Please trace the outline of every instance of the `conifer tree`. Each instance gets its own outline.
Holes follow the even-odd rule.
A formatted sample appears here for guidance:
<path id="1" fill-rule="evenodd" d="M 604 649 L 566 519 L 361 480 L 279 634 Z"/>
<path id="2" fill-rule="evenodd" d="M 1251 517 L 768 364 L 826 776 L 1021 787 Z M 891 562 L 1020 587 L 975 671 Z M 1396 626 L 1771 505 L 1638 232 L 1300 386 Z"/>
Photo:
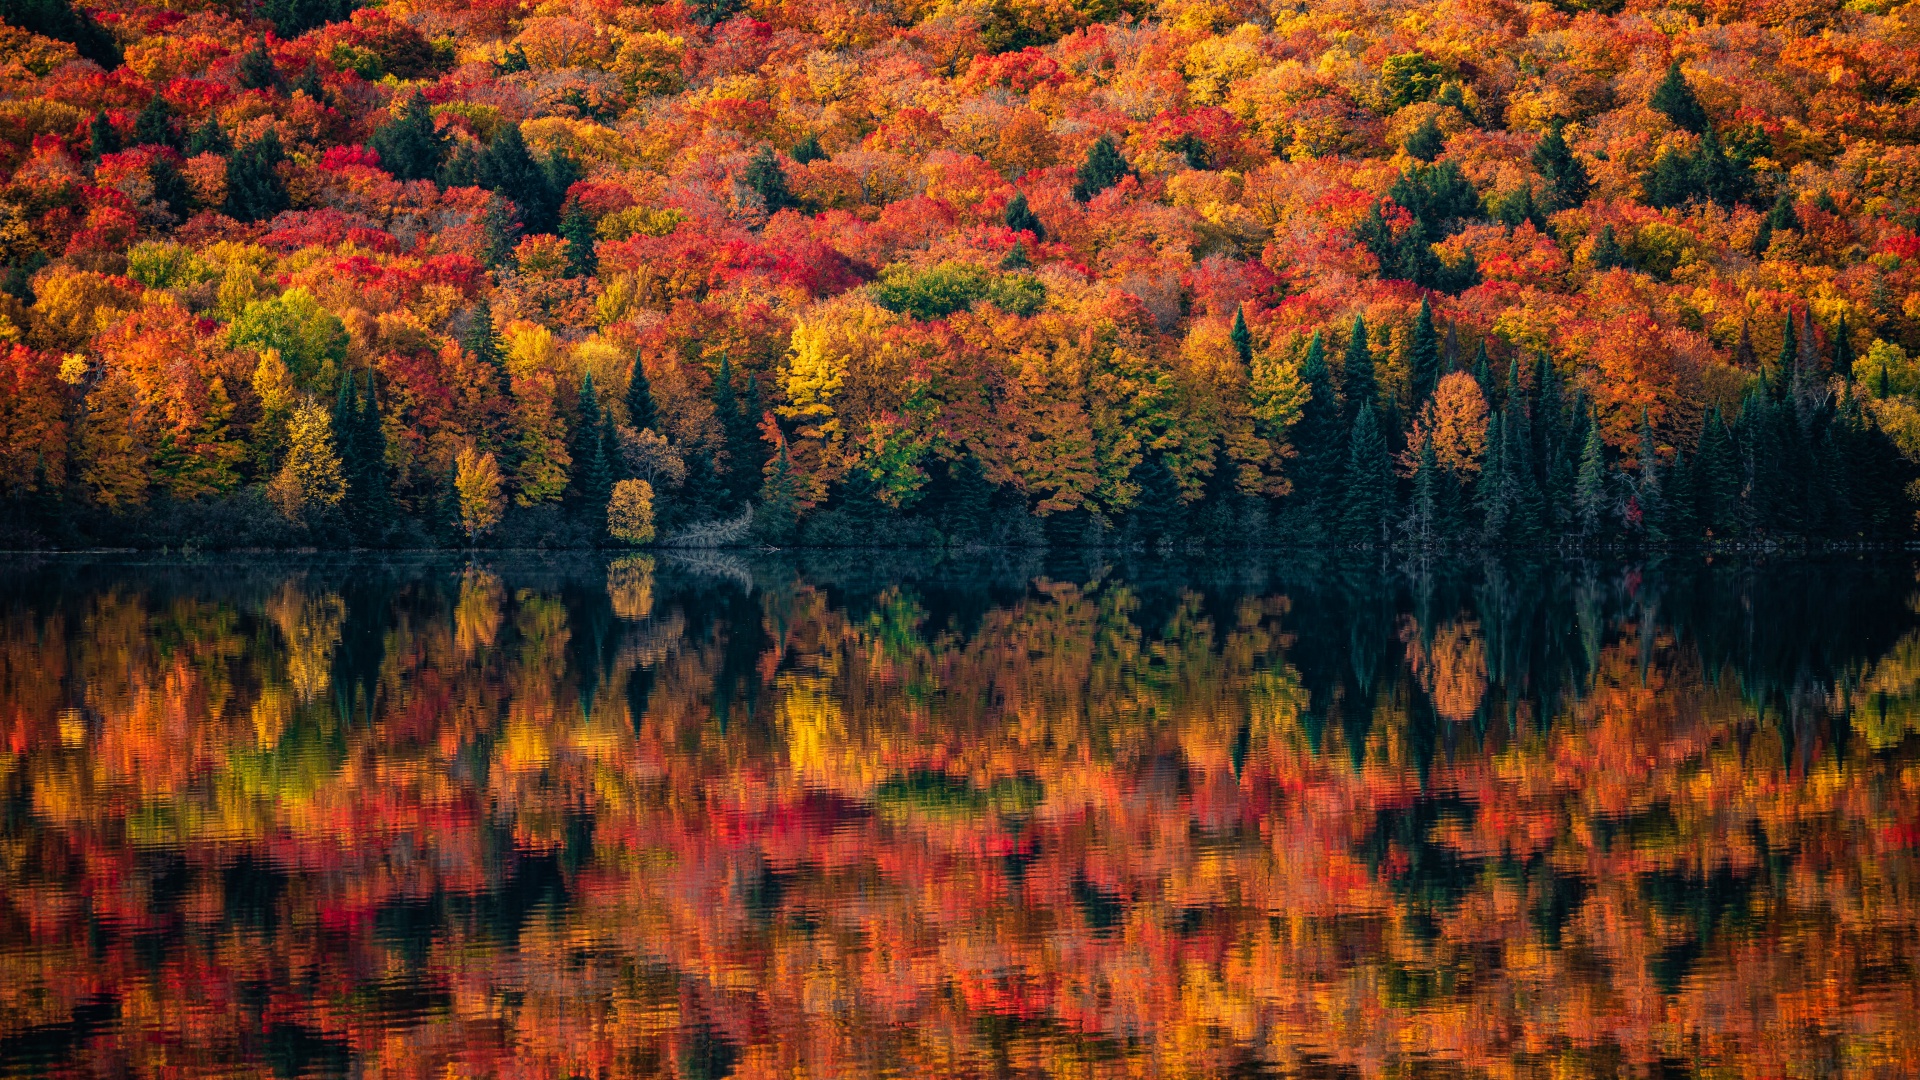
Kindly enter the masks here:
<path id="1" fill-rule="evenodd" d="M 210 153 L 222 156 L 232 155 L 234 149 L 231 139 L 215 119 L 210 118 L 190 134 L 184 153 L 189 157 Z"/>
<path id="2" fill-rule="evenodd" d="M 1411 157 L 1422 162 L 1432 163 L 1444 149 L 1445 136 L 1434 118 L 1430 116 L 1409 135 L 1403 145 L 1406 153 Z"/>
<path id="3" fill-rule="evenodd" d="M 578 203 L 571 203 L 561 221 L 560 235 L 567 242 L 567 273 L 569 277 L 590 278 L 597 274 L 598 264 L 595 246 L 596 238 L 594 224 Z"/>
<path id="4" fill-rule="evenodd" d="M 1331 374 L 1325 362 L 1323 338 L 1316 330 L 1303 360 L 1300 376 L 1307 394 L 1296 429 L 1296 445 L 1300 448 L 1294 480 L 1303 503 L 1311 512 L 1313 526 L 1330 527 L 1340 507 L 1339 493 L 1344 451 L 1342 411 L 1336 395 Z"/>
<path id="5" fill-rule="evenodd" d="M 1511 446 L 1506 436 L 1507 411 L 1502 409 L 1490 417 L 1486 434 L 1486 450 L 1477 480 L 1475 493 L 1480 519 L 1482 540 L 1488 544 L 1499 544 L 1504 540 L 1512 518 L 1513 488 L 1506 458 Z"/>
<path id="6" fill-rule="evenodd" d="M 1533 149 L 1530 160 L 1545 184 L 1545 200 L 1547 210 L 1559 210 L 1583 205 L 1591 188 L 1590 179 L 1583 163 L 1573 154 L 1564 137 L 1564 124 L 1555 124 Z"/>
<path id="7" fill-rule="evenodd" d="M 1672 61 L 1663 79 L 1648 100 L 1648 107 L 1666 115 L 1676 126 L 1698 135 L 1706 132 L 1710 125 L 1708 117 L 1681 71 L 1678 59 Z"/>
<path id="8" fill-rule="evenodd" d="M 530 233 L 549 233 L 557 224 L 556 212 L 559 201 L 552 189 L 548 172 L 532 158 L 518 124 L 506 123 L 501 126 L 479 158 L 477 165 L 478 184 L 508 199 L 518 208 L 520 220 Z"/>
<path id="9" fill-rule="evenodd" d="M 1777 399 L 1783 396 L 1790 386 L 1799 352 L 1795 322 L 1793 312 L 1789 309 L 1784 320 L 1782 345 L 1771 382 L 1774 395 Z"/>
<path id="10" fill-rule="evenodd" d="M 134 130 L 134 141 L 136 145 L 153 145 L 178 148 L 181 142 L 173 126 L 174 114 L 166 99 L 157 92 L 136 116 Z"/>
<path id="11" fill-rule="evenodd" d="M 1408 346 L 1408 355 L 1412 385 L 1412 405 L 1416 414 L 1423 403 L 1432 396 L 1441 374 L 1439 345 L 1429 301 L 1423 297 Z"/>
<path id="12" fill-rule="evenodd" d="M 1589 264 L 1596 272 L 1621 268 L 1626 265 L 1625 255 L 1617 240 L 1613 227 L 1610 223 L 1603 226 L 1590 253 Z"/>
<path id="13" fill-rule="evenodd" d="M 236 70 L 236 78 L 243 88 L 251 90 L 276 90 L 284 87 L 284 80 L 266 47 L 265 37 L 257 39 L 254 47 L 242 55 Z"/>
<path id="14" fill-rule="evenodd" d="M 1116 183 L 1130 172 L 1130 167 L 1120 154 L 1109 136 L 1101 135 L 1089 148 L 1086 158 L 1076 171 L 1072 195 L 1076 201 L 1085 202 Z"/>
<path id="15" fill-rule="evenodd" d="M 435 179 L 439 174 L 447 154 L 448 137 L 437 129 L 435 120 L 423 95 L 416 92 L 407 98 L 399 113 L 380 127 L 368 141 L 368 147 L 378 154 L 381 167 L 397 179 L 405 181 Z"/>
<path id="16" fill-rule="evenodd" d="M 104 109 L 97 111 L 89 127 L 90 147 L 90 154 L 96 160 L 119 151 L 122 145 L 119 134 Z"/>
<path id="17" fill-rule="evenodd" d="M 573 462 L 566 495 L 576 511 L 589 526 L 590 533 L 597 537 L 604 529 L 604 519 L 612 485 L 612 462 L 608 459 L 605 432 L 606 421 L 599 403 L 593 379 L 590 372 L 583 380 L 575 422 L 569 433 L 569 453 Z"/>
<path id="18" fill-rule="evenodd" d="M 1389 539 L 1387 530 L 1392 517 L 1394 494 L 1394 479 L 1385 441 L 1379 429 L 1375 409 L 1367 403 L 1356 414 L 1349 439 L 1345 496 L 1341 519 L 1341 535 L 1348 544 L 1365 545 L 1383 544 Z"/>
<path id="19" fill-rule="evenodd" d="M 796 164 L 804 166 L 816 161 L 826 160 L 828 156 L 821 146 L 815 134 L 809 132 L 791 148 L 790 155 Z"/>
<path id="20" fill-rule="evenodd" d="M 1237 306 L 1230 332 L 1230 340 L 1241 363 L 1250 364 L 1253 358 L 1253 344 L 1251 335 L 1244 318 L 1244 306 Z"/>
<path id="21" fill-rule="evenodd" d="M 771 215 L 785 209 L 799 209 L 799 201 L 792 195 L 785 174 L 771 148 L 763 147 L 749 160 L 741 180 L 760 197 L 767 213 Z"/>
<path id="22" fill-rule="evenodd" d="M 1699 526 L 1711 532 L 1715 538 L 1726 539 L 1737 534 L 1739 522 L 1739 479 L 1731 437 L 1719 408 L 1713 408 L 1705 419 L 1694 464 L 1694 483 L 1698 492 Z"/>
<path id="23" fill-rule="evenodd" d="M 1665 514 L 1664 497 L 1660 482 L 1660 462 L 1647 412 L 1644 408 L 1638 429 L 1637 467 L 1638 473 L 1634 487 L 1634 495 L 1642 516 L 1642 527 L 1648 537 L 1656 541 L 1665 539 L 1663 528 Z"/>
<path id="24" fill-rule="evenodd" d="M 1590 539 L 1599 539 L 1605 526 L 1608 507 L 1605 447 L 1598 424 L 1590 416 L 1585 420 L 1586 434 L 1580 460 L 1575 489 L 1575 506 L 1582 535 Z"/>
<path id="25" fill-rule="evenodd" d="M 1832 367 L 1833 372 L 1840 376 L 1850 384 L 1853 379 L 1853 372 L 1855 357 L 1846 316 L 1842 313 L 1835 328 Z"/>
<path id="26" fill-rule="evenodd" d="M 1368 330 L 1362 315 L 1355 315 L 1343 360 L 1342 384 L 1349 416 L 1356 416 L 1361 409 L 1371 407 L 1377 400 L 1377 387 L 1372 356 L 1368 341 Z"/>
<path id="27" fill-rule="evenodd" d="M 374 374 L 369 370 L 360 411 L 357 437 L 360 459 L 358 473 L 362 492 L 361 505 L 366 527 L 363 531 L 369 536 L 377 536 L 386 529 L 391 511 L 391 492 L 392 474 L 387 458 L 387 441 L 379 407 Z"/>
<path id="28" fill-rule="evenodd" d="M 506 364 L 505 350 L 494 321 L 489 302 L 483 297 L 476 301 L 470 315 L 467 329 L 461 339 L 461 346 L 477 360 L 493 369 L 498 387 L 503 396 L 511 397 L 511 380 Z"/>
<path id="29" fill-rule="evenodd" d="M 1411 487 L 1411 497 L 1404 529 L 1410 543 L 1415 549 L 1424 550 L 1432 548 L 1440 539 L 1438 464 L 1433 450 L 1431 437 L 1423 433 L 1419 441 Z"/>
<path id="30" fill-rule="evenodd" d="M 658 415 L 641 354 L 636 353 L 633 361 L 630 380 L 625 400 L 627 408 L 629 426 L 637 430 L 657 429 L 659 425 Z"/>
<path id="31" fill-rule="evenodd" d="M 1037 216 L 1031 209 L 1025 194 L 1016 192 L 1008 203 L 1003 216 L 1004 224 L 1014 232 L 1030 232 L 1037 243 L 1045 241 L 1047 235 L 1044 227 Z"/>
<path id="32" fill-rule="evenodd" d="M 793 537 L 798 509 L 798 484 L 793 475 L 787 446 L 783 439 L 774 457 L 768 464 L 754 523 L 756 531 L 768 543 L 785 543 Z"/>
<path id="33" fill-rule="evenodd" d="M 269 128 L 263 135 L 235 152 L 228 162 L 226 213 L 242 223 L 269 219 L 289 208 L 290 198 L 277 168 L 285 156 L 275 129 Z"/>

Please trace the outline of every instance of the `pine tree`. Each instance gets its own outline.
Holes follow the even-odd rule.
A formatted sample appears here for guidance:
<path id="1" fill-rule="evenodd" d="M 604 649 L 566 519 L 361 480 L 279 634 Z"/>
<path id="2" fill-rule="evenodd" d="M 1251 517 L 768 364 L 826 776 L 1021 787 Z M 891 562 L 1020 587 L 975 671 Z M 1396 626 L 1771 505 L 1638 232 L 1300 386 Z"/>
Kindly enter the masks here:
<path id="1" fill-rule="evenodd" d="M 1698 492 L 1699 524 L 1716 538 L 1724 539 L 1737 535 L 1739 523 L 1739 478 L 1732 439 L 1719 408 L 1713 408 L 1704 423 L 1694 467 L 1694 483 Z"/>
<path id="2" fill-rule="evenodd" d="M 1230 340 L 1239 359 L 1242 364 L 1250 364 L 1253 358 L 1253 341 L 1245 320 L 1243 306 L 1238 306 L 1230 330 Z"/>
<path id="3" fill-rule="evenodd" d="M 796 164 L 803 166 L 816 161 L 826 160 L 828 156 L 813 133 L 809 132 L 791 148 L 790 156 Z"/>
<path id="4" fill-rule="evenodd" d="M 184 153 L 189 157 L 208 153 L 224 156 L 232 155 L 234 148 L 232 142 L 223 128 L 214 119 L 210 118 L 190 134 Z"/>
<path id="5" fill-rule="evenodd" d="M 1564 124 L 1555 124 L 1532 150 L 1531 162 L 1545 184 L 1546 203 L 1549 210 L 1558 210 L 1583 205 L 1591 188 L 1590 179 L 1583 163 L 1573 154 L 1564 137 Z"/>
<path id="6" fill-rule="evenodd" d="M 791 193 L 785 174 L 771 148 L 763 147 L 749 161 L 742 176 L 743 183 L 760 198 L 768 214 L 771 215 L 785 209 L 799 209 L 800 203 Z"/>
<path id="7" fill-rule="evenodd" d="M 1340 481 L 1346 450 L 1346 428 L 1330 371 L 1325 363 L 1323 339 L 1316 331 L 1303 360 L 1300 377 L 1307 394 L 1294 435 L 1299 452 L 1293 478 L 1301 502 L 1309 512 L 1303 527 L 1338 532 L 1334 527 L 1340 508 Z"/>
<path id="8" fill-rule="evenodd" d="M 331 101 L 326 91 L 323 78 L 316 63 L 309 61 L 304 68 L 301 78 L 294 86 L 295 91 L 303 94 L 310 100 L 326 107 L 331 107 Z"/>
<path id="9" fill-rule="evenodd" d="M 532 158 L 518 124 L 508 123 L 502 125 L 479 158 L 477 172 L 478 184 L 510 200 L 518 209 L 521 222 L 532 234 L 549 233 L 557 224 L 557 209 L 559 201 L 552 188 L 547 170 Z"/>
<path id="10" fill-rule="evenodd" d="M 181 142 L 173 127 L 173 111 L 164 97 L 156 93 L 136 116 L 134 128 L 134 141 L 136 145 L 151 145 L 178 148 Z"/>
<path id="11" fill-rule="evenodd" d="M 798 485 L 792 471 L 786 442 L 782 441 L 774 458 L 767 467 L 758 510 L 755 516 L 755 529 L 766 542 L 783 543 L 791 539 L 794 533 L 798 512 Z"/>
<path id="12" fill-rule="evenodd" d="M 1508 494 L 1509 538 L 1516 541 L 1531 542 L 1538 538 L 1545 520 L 1545 514 L 1539 483 L 1529 401 L 1515 361 L 1511 361 L 1507 383 L 1505 419 L 1502 428 L 1505 445 L 1501 454 Z"/>
<path id="13" fill-rule="evenodd" d="M 1423 297 L 1408 346 L 1408 355 L 1412 385 L 1413 407 L 1416 414 L 1423 403 L 1432 396 L 1441 374 L 1439 345 L 1429 300 Z"/>
<path id="14" fill-rule="evenodd" d="M 1834 336 L 1832 370 L 1850 384 L 1853 379 L 1855 356 L 1845 313 L 1839 317 Z"/>
<path id="15" fill-rule="evenodd" d="M 1671 62 L 1665 76 L 1648 100 L 1648 107 L 1666 115 L 1676 126 L 1698 135 L 1708 130 L 1710 125 L 1708 117 L 1681 71 L 1678 59 Z"/>
<path id="16" fill-rule="evenodd" d="M 1606 224 L 1602 228 L 1589 255 L 1589 264 L 1596 273 L 1627 266 L 1625 255 L 1617 240 L 1611 224 Z"/>
<path id="17" fill-rule="evenodd" d="M 1790 309 L 1785 316 L 1781 350 L 1777 359 L 1771 383 L 1775 399 L 1781 399 L 1790 387 L 1799 352 L 1794 314 Z"/>
<path id="18" fill-rule="evenodd" d="M 104 109 L 96 113 L 89 127 L 90 143 L 90 154 L 96 160 L 110 154 L 117 153 L 122 147 L 120 136 Z"/>
<path id="19" fill-rule="evenodd" d="M 267 0 L 260 13 L 272 22 L 278 35 L 283 39 L 290 40 L 318 27 L 347 19 L 351 13 L 351 3 L 347 0 Z"/>
<path id="20" fill-rule="evenodd" d="M 189 216 L 192 200 L 192 191 L 185 178 L 170 157 L 157 155 L 149 162 L 148 171 L 153 188 L 153 196 L 156 203 L 164 204 L 175 218 L 183 221 Z"/>
<path id="21" fill-rule="evenodd" d="M 1016 192 L 1009 201 L 1003 216 L 1004 223 L 1011 231 L 1031 233 L 1036 243 L 1044 242 L 1047 234 L 1037 215 L 1032 211 L 1025 194 Z"/>
<path id="22" fill-rule="evenodd" d="M 711 399 L 715 409 L 716 420 L 722 432 L 728 459 L 726 472 L 727 486 L 730 492 L 735 490 L 737 481 L 744 475 L 748 450 L 742 443 L 742 418 L 734 383 L 730 357 L 726 352 L 722 352 L 712 383 Z"/>
<path id="23" fill-rule="evenodd" d="M 359 417 L 358 436 L 360 459 L 359 477 L 362 491 L 361 504 L 366 525 L 362 532 L 369 537 L 376 537 L 385 530 L 391 511 L 391 468 L 387 460 L 387 441 L 378 402 L 374 374 L 369 370 Z"/>
<path id="24" fill-rule="evenodd" d="M 1377 400 L 1378 395 L 1373 362 L 1368 340 L 1368 331 L 1363 316 L 1356 314 L 1343 359 L 1342 384 L 1349 414 L 1356 415 L 1362 408 L 1371 407 Z"/>
<path id="25" fill-rule="evenodd" d="M 1411 158 L 1431 164 L 1445 148 L 1445 136 L 1434 118 L 1430 116 L 1409 135 L 1403 145 L 1405 151 Z"/>
<path id="26" fill-rule="evenodd" d="M 380 127 L 368 142 L 367 146 L 378 154 L 381 166 L 395 178 L 405 181 L 436 179 L 446 158 L 448 137 L 438 130 L 432 113 L 423 95 L 416 92 L 407 98 L 399 113 Z"/>
<path id="27" fill-rule="evenodd" d="M 584 378 L 579 398 L 576 420 L 569 433 L 569 453 L 573 462 L 566 496 L 596 538 L 604 531 L 606 510 L 612 487 L 612 463 L 607 456 L 606 422 L 599 404 L 591 372 Z"/>
<path id="28" fill-rule="evenodd" d="M 1669 543 L 1692 544 L 1699 540 L 1700 521 L 1698 511 L 1697 486 L 1689 459 L 1683 448 L 1676 448 L 1673 460 L 1665 469 L 1660 479 L 1662 494 L 1660 529 Z"/>
<path id="29" fill-rule="evenodd" d="M 226 213 L 242 223 L 269 219 L 289 208 L 289 194 L 276 168 L 286 157 L 276 132 L 270 127 L 263 135 L 234 153 L 228 163 Z"/>
<path id="30" fill-rule="evenodd" d="M 1410 545 L 1419 550 L 1431 549 L 1438 542 L 1440 535 L 1438 484 L 1438 466 L 1433 449 L 1431 438 L 1423 433 L 1419 441 L 1411 488 L 1411 499 L 1404 529 Z"/>
<path id="31" fill-rule="evenodd" d="M 1394 479 L 1386 445 L 1379 429 L 1375 409 L 1367 403 L 1356 414 L 1349 437 L 1345 492 L 1341 521 L 1341 535 L 1348 544 L 1369 545 L 1386 543 L 1393 509 Z"/>
<path id="32" fill-rule="evenodd" d="M 237 80 L 243 88 L 251 90 L 275 90 L 284 87 L 284 80 L 266 47 L 265 37 L 258 38 L 253 48 L 241 56 L 236 71 Z"/>
<path id="33" fill-rule="evenodd" d="M 1075 201 L 1086 202 L 1116 183 L 1130 172 L 1130 167 L 1120 154 L 1109 136 L 1102 135 L 1089 149 L 1086 158 L 1076 171 L 1072 194 Z"/>
<path id="34" fill-rule="evenodd" d="M 1486 450 L 1476 484 L 1475 496 L 1480 517 L 1482 540 L 1489 545 L 1498 545 L 1505 540 L 1512 516 L 1513 488 L 1506 458 L 1511 445 L 1506 435 L 1507 412 L 1501 409 L 1490 417 L 1486 434 Z"/>
<path id="35" fill-rule="evenodd" d="M 560 234 L 567 244 L 567 272 L 569 277 L 588 278 L 595 276 L 598 266 L 595 244 L 596 240 L 594 224 L 577 202 L 570 204 L 561 222 Z"/>
<path id="36" fill-rule="evenodd" d="M 641 354 L 636 353 L 633 361 L 630 381 L 625 400 L 629 425 L 636 430 L 658 429 L 659 421 L 655 404 Z"/>
<path id="37" fill-rule="evenodd" d="M 1017 241 L 1000 263 L 1000 269 L 1007 271 L 1017 271 L 1030 269 L 1033 264 L 1028 256 L 1024 241 Z"/>
<path id="38" fill-rule="evenodd" d="M 513 204 L 496 194 L 489 201 L 483 222 L 484 234 L 481 252 L 482 263 L 489 268 L 512 267 L 517 264 L 514 252 L 515 240 L 518 230 L 513 211 Z"/>
<path id="39" fill-rule="evenodd" d="M 1490 368 L 1490 360 L 1485 338 L 1482 338 L 1477 345 L 1471 371 L 1483 394 L 1490 403 L 1497 403 L 1497 388 L 1493 383 Z"/>
<path id="40" fill-rule="evenodd" d="M 467 329 L 461 339 L 461 346 L 478 361 L 493 368 L 500 391 L 505 396 L 511 396 L 511 382 L 506 366 L 505 350 L 494 321 L 489 302 L 483 297 L 476 301 L 470 315 Z"/>
<path id="41" fill-rule="evenodd" d="M 1586 435 L 1580 459 L 1575 490 L 1575 506 L 1582 535 L 1590 539 L 1599 539 L 1605 526 L 1608 507 L 1605 447 L 1598 424 L 1589 416 L 1586 421 Z"/>

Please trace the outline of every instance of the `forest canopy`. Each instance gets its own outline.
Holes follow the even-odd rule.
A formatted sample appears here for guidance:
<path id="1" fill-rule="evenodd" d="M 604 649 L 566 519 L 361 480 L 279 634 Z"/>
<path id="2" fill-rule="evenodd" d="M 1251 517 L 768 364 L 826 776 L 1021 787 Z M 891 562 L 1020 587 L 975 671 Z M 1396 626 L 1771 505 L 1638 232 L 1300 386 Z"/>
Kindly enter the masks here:
<path id="1" fill-rule="evenodd" d="M 1920 4 L 1865 0 L 1566 3 L 1217 0 L 524 2 L 0 0 L 0 535 L 15 545 L 140 540 L 259 544 L 618 544 L 688 536 L 778 543 L 1315 542 L 1349 545 L 1891 541 L 1911 534 L 1920 454 Z"/>

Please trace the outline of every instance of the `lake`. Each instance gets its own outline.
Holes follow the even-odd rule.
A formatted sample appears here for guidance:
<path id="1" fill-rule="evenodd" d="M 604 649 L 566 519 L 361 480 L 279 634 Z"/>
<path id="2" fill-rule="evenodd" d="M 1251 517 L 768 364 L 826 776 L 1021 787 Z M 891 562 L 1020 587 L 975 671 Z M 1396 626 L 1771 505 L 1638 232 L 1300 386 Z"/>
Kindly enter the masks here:
<path id="1" fill-rule="evenodd" d="M 1410 565 L 1299 560 L 1161 562 L 1034 556 L 964 559 L 824 552 L 801 556 L 209 559 L 14 557 L 0 566 L 0 1074 L 69 1076 L 1254 1077 L 1913 1076 L 1920 1068 L 1920 592 L 1912 560 Z"/>

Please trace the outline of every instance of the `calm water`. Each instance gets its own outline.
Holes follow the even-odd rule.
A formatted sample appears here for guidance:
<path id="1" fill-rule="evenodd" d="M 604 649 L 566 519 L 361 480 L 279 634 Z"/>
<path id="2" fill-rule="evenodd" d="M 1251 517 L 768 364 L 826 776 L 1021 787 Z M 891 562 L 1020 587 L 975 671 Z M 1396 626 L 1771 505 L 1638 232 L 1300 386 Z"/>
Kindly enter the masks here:
<path id="1" fill-rule="evenodd" d="M 0 565 L 0 1073 L 106 1076 L 258 1075 L 799 1077 L 930 1076 L 1902 1076 L 1920 1073 L 1920 596 L 1912 563 L 1471 568 L 1446 574 L 1274 562 L 1206 567 L 1014 561 L 940 564 L 849 555 L 800 565 L 752 560 L 19 562 Z"/>

